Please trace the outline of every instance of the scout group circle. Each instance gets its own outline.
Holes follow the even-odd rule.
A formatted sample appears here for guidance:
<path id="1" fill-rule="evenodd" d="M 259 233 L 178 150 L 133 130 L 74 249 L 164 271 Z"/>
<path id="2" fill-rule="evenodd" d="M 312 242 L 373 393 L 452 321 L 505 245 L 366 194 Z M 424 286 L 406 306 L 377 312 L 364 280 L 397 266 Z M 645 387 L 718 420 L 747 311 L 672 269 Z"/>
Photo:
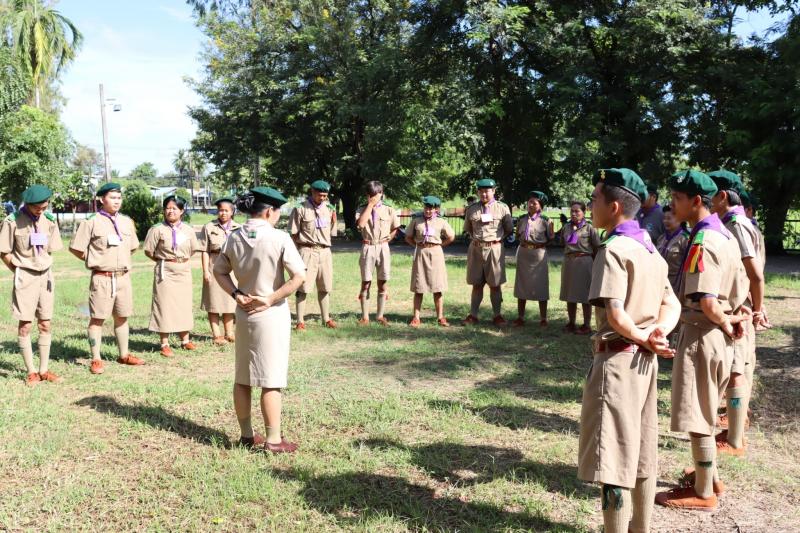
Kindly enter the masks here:
<path id="1" fill-rule="evenodd" d="M 670 177 L 671 205 L 661 208 L 655 195 L 632 169 L 602 169 L 593 177 L 592 224 L 585 219 L 586 205 L 576 200 L 561 235 L 565 247 L 560 298 L 568 303 L 568 331 L 587 335 L 593 306 L 596 310 L 596 332 L 591 336 L 594 355 L 582 398 L 578 477 L 600 484 L 605 531 L 649 531 L 653 501 L 668 507 L 713 511 L 724 488 L 716 467 L 717 452 L 743 456 L 755 357 L 755 332 L 770 327 L 764 306 L 763 238 L 752 216 L 753 203 L 737 174 L 722 170 L 707 174 L 694 170 L 681 171 Z M 185 201 L 172 195 L 164 200 L 164 221 L 149 230 L 142 248 L 155 263 L 150 328 L 161 336 L 161 354 L 170 358 L 169 333 L 178 333 L 182 349 L 196 349 L 188 335 L 194 324 L 184 305 L 192 299 L 190 256 L 200 250 L 203 274 L 202 309 L 208 312 L 214 344 L 235 343 L 234 407 L 241 431 L 240 446 L 290 454 L 298 448 L 281 433 L 281 391 L 287 384 L 291 321 L 287 297 L 296 295 L 296 330 L 305 330 L 306 294 L 316 289 L 323 325 L 335 329 L 329 306 L 332 278 L 331 237 L 336 235 L 336 213 L 328 204 L 329 183 L 312 182 L 308 199 L 290 212 L 288 233 L 275 228 L 287 199 L 276 189 L 258 186 L 234 199 L 218 200 L 218 219 L 204 226 L 199 240 L 190 226 L 181 223 Z M 465 231 L 471 238 L 467 258 L 467 281 L 472 287 L 470 310 L 463 324 L 476 324 L 486 284 L 489 288 L 494 324 L 503 326 L 501 285 L 506 282 L 503 240 L 514 231 L 519 241 L 514 295 L 519 302 L 515 326 L 524 325 L 526 300 L 539 301 L 540 325 L 546 328 L 549 285 L 546 246 L 554 237 L 553 224 L 541 213 L 548 196 L 538 191 L 529 192 L 526 213 L 514 228 L 509 207 L 495 199 L 496 182 L 485 179 L 477 181 L 478 200 L 465 210 Z M 62 248 L 57 222 L 46 210 L 52 192 L 36 184 L 24 192 L 21 210 L 7 218 L 0 229 L 0 256 L 14 274 L 12 306 L 29 385 L 62 380 L 48 369 L 54 299 L 52 253 Z M 97 191 L 101 209 L 81 223 L 68 248 L 91 269 L 88 334 L 92 374 L 104 373 L 99 344 L 104 320 L 113 318 L 120 364 L 145 364 L 128 352 L 128 317 L 132 315 L 131 254 L 140 246 L 132 220 L 121 214 L 121 186 L 110 182 Z M 391 266 L 389 244 L 400 225 L 396 210 L 383 203 L 383 186 L 371 181 L 366 188 L 367 203 L 357 210 L 357 226 L 362 235 L 359 325 L 369 325 L 373 275 L 377 277 L 377 323 L 388 325 L 384 312 Z M 432 292 L 438 325 L 447 328 L 442 296 L 448 287 L 443 248 L 454 241 L 454 231 L 438 213 L 441 203 L 436 196 L 425 196 L 423 215 L 413 219 L 406 231 L 406 243 L 415 247 L 411 280 L 414 311 L 409 326 L 418 328 L 423 295 Z M 657 356 L 673 358 L 671 430 L 689 433 L 694 467 L 686 469 L 681 487 L 657 494 Z M 254 432 L 251 420 L 251 388 L 261 388 L 261 408 L 267 436 Z M 34 367 L 31 333 L 34 318 L 38 327 L 39 368 Z M 232 220 L 235 209 L 248 215 L 242 226 Z M 575 325 L 579 302 L 583 312 L 582 326 Z M 724 397 L 726 410 L 717 414 Z"/>

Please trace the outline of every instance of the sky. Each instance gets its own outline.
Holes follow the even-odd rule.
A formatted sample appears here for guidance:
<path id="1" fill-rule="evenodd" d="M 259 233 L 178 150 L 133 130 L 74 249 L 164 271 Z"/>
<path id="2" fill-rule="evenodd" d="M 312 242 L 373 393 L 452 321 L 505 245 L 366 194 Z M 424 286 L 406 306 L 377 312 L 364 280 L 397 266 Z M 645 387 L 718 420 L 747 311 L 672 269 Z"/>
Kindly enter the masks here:
<path id="1" fill-rule="evenodd" d="M 146 161 L 154 163 L 160 173 L 171 171 L 175 153 L 182 148 L 188 148 L 197 128 L 187 114 L 188 107 L 199 105 L 199 98 L 184 81 L 186 76 L 198 78 L 202 68 L 199 56 L 204 40 L 203 34 L 195 26 L 191 11 L 183 0 L 61 0 L 55 8 L 74 22 L 84 35 L 84 44 L 76 60 L 62 77 L 62 92 L 67 100 L 62 116 L 75 141 L 103 152 L 99 96 L 99 84 L 103 82 L 106 98 L 112 98 L 123 107 L 118 113 L 107 107 L 110 165 L 125 175 L 136 165 Z M 742 15 L 736 27 L 736 33 L 745 39 L 752 33 L 761 33 L 773 23 L 767 12 Z"/>

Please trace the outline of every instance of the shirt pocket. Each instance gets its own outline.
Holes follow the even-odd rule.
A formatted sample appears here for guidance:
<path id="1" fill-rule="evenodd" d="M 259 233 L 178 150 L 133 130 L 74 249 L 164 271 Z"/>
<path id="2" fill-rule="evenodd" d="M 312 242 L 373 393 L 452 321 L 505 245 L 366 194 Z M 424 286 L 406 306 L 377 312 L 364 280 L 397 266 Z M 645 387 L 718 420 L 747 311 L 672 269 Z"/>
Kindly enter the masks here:
<path id="1" fill-rule="evenodd" d="M 15 248 L 20 251 L 24 251 L 31 248 L 30 241 L 32 232 L 32 228 L 22 228 L 24 229 L 17 228 L 14 235 Z"/>

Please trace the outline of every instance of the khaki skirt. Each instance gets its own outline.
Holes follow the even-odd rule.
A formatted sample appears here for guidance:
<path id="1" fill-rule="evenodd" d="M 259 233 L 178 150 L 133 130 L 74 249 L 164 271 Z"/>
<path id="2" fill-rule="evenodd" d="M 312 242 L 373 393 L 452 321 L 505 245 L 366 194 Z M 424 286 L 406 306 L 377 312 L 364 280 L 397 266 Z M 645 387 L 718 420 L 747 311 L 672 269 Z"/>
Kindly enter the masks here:
<path id="1" fill-rule="evenodd" d="M 287 301 L 284 299 L 282 303 L 257 314 L 249 315 L 239 307 L 236 311 L 235 374 L 235 383 L 245 385 L 266 388 L 285 388 L 287 384 L 291 329 L 291 317 Z"/>
<path id="2" fill-rule="evenodd" d="M 212 273 L 210 282 L 203 281 L 201 305 L 201 309 L 209 313 L 226 314 L 231 314 L 235 313 L 237 305 L 235 300 L 221 288 Z M 213 262 L 218 257 L 218 253 L 209 254 L 209 268 L 213 270 Z M 231 277 L 236 285 L 236 279 L 231 272 Z"/>
<path id="3" fill-rule="evenodd" d="M 580 256 L 570 255 L 566 255 L 562 264 L 560 300 L 572 303 L 577 303 L 588 304 L 591 282 L 593 259 L 590 255 Z"/>
<path id="4" fill-rule="evenodd" d="M 544 301 L 549 300 L 549 278 L 547 253 L 545 248 L 527 248 L 520 245 L 517 250 L 517 259 L 514 292 L 514 297 L 518 299 Z"/>
<path id="5" fill-rule="evenodd" d="M 154 268 L 154 275 L 151 314 L 149 329 L 154 332 L 167 333 L 190 331 L 193 327 L 192 298 L 193 294 L 191 268 L 190 262 L 177 263 L 162 261 L 157 261 Z"/>
<path id="6" fill-rule="evenodd" d="M 415 293 L 434 293 L 445 292 L 448 288 L 448 281 L 443 250 L 441 246 L 425 247 L 417 246 L 414 253 L 410 286 L 410 290 Z"/>

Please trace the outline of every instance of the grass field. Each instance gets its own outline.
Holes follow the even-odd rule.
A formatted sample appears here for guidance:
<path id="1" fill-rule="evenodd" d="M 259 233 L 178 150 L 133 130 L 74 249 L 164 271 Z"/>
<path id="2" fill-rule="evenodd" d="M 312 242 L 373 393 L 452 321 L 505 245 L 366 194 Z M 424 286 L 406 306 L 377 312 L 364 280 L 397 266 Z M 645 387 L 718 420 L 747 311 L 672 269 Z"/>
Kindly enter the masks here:
<path id="1" fill-rule="evenodd" d="M 302 446 L 296 455 L 276 457 L 250 453 L 230 446 L 239 436 L 231 405 L 232 351 L 211 346 L 208 325 L 199 308 L 199 268 L 195 269 L 194 329 L 201 349 L 166 360 L 157 355 L 157 338 L 147 330 L 153 269 L 139 252 L 134 274 L 136 316 L 132 320 L 131 350 L 148 361 L 139 369 L 109 363 L 103 376 L 90 376 L 85 336 L 88 277 L 81 264 L 66 253 L 57 254 L 57 311 L 54 323 L 53 370 L 65 378 L 64 384 L 25 388 L 21 357 L 17 354 L 15 325 L 5 311 L 0 328 L 0 530 L 307 531 L 596 531 L 601 520 L 597 488 L 576 480 L 579 400 L 590 357 L 588 339 L 561 333 L 566 311 L 560 301 L 551 300 L 551 327 L 542 331 L 533 319 L 525 329 L 500 331 L 484 323 L 476 327 L 455 326 L 468 310 L 464 259 L 448 258 L 450 290 L 446 295 L 446 313 L 455 325 L 446 331 L 433 325 L 430 299 L 425 299 L 424 326 L 416 332 L 405 325 L 410 316 L 410 256 L 395 253 L 388 314 L 392 327 L 357 327 L 358 256 L 353 253 L 335 254 L 336 287 L 332 307 L 341 329 L 323 330 L 313 314 L 307 333 L 293 336 L 290 385 L 285 394 L 285 433 Z M 800 361 L 798 357 L 800 282 L 796 277 L 769 276 L 768 305 L 775 328 L 760 336 L 758 383 L 747 459 L 721 457 L 720 470 L 728 489 L 717 513 L 700 515 L 655 509 L 654 531 L 797 531 L 800 526 L 800 467 L 798 411 L 800 404 Z M 687 438 L 668 432 L 670 364 L 662 362 L 659 385 L 661 423 L 659 487 L 670 487 L 690 460 Z M 9 309 L 11 275 L 0 273 L 0 308 Z M 107 324 L 102 356 L 112 361 L 117 353 Z M 509 282 L 504 307 L 507 318 L 516 307 Z M 551 266 L 551 294 L 558 295 L 558 265 Z M 487 295 L 482 318 L 489 319 Z"/>

